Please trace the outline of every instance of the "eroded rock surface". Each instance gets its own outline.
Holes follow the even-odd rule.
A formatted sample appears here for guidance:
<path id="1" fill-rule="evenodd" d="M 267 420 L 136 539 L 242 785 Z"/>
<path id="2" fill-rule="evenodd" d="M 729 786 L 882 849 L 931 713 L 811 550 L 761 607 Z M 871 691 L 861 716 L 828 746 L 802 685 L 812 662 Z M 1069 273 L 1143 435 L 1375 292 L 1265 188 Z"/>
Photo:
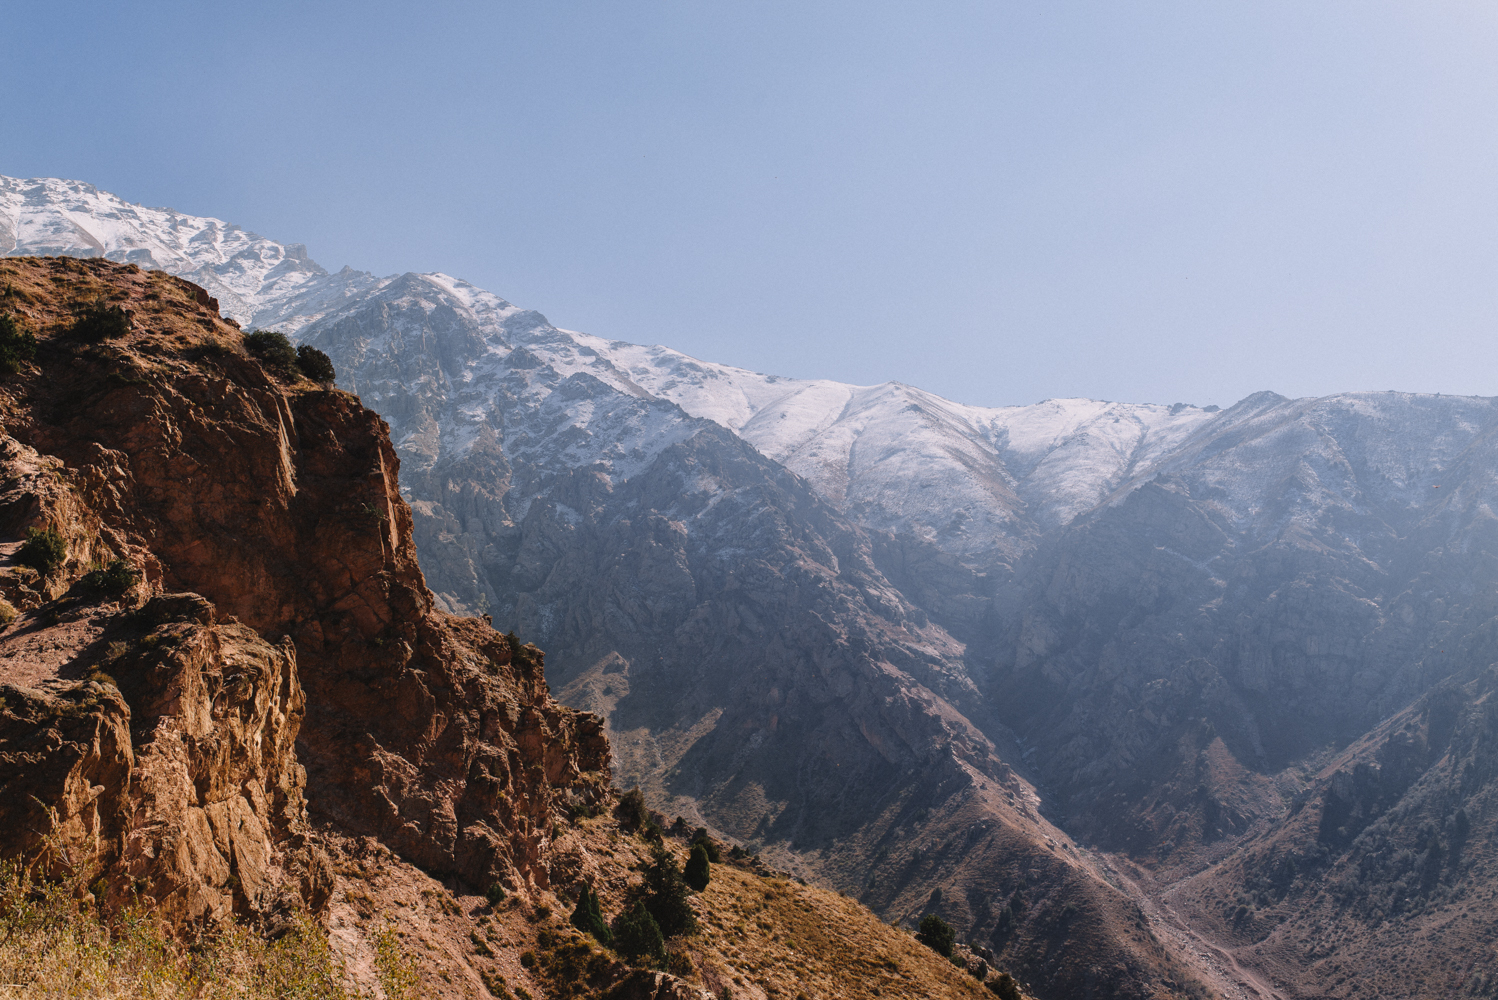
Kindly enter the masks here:
<path id="1" fill-rule="evenodd" d="M 308 815 L 355 835 L 373 836 L 428 871 L 480 886 L 548 884 L 547 847 L 555 819 L 608 794 L 608 749 L 598 717 L 565 709 L 549 698 L 540 651 L 512 643 L 480 619 L 459 619 L 435 609 L 415 560 L 410 512 L 396 485 L 397 462 L 381 420 L 344 392 L 278 382 L 243 352 L 238 331 L 222 322 L 201 290 L 161 273 L 62 259 L 4 263 L 10 308 L 42 335 L 36 366 L 0 381 L 0 539 L 0 587 L 23 613 L 0 637 L 0 683 L 7 684 L 0 722 L 0 815 L 23 833 L 6 850 L 35 850 L 46 836 L 75 859 L 95 858 L 116 876 L 111 893 L 148 892 L 183 922 L 274 911 L 294 896 L 313 903 L 327 891 L 326 864 L 307 837 Z M 121 338 L 91 345 L 67 333 L 72 302 L 101 295 L 130 306 L 134 329 Z M 56 530 L 67 548 L 60 564 L 37 573 L 15 562 L 26 527 Z M 116 559 L 134 572 L 134 583 L 106 594 L 90 573 Z"/>

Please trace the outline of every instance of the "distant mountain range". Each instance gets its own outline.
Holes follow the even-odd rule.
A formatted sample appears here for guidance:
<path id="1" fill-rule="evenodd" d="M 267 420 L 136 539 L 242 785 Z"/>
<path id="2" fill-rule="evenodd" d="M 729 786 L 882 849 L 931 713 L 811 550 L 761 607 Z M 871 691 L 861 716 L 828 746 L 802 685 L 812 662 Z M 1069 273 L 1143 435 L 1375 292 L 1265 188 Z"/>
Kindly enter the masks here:
<path id="1" fill-rule="evenodd" d="M 642 784 L 654 806 L 713 826 L 900 919 L 936 910 L 1049 996 L 1371 996 L 1448 996 L 1498 983 L 1498 961 L 1466 954 L 1467 942 L 1494 939 L 1498 917 L 1471 906 L 1496 886 L 1487 696 L 1498 651 L 1498 400 L 1379 392 L 1293 400 L 1262 392 L 1225 409 L 1069 399 L 1015 407 L 964 406 L 898 383 L 867 387 L 764 375 L 550 326 L 544 317 L 444 274 L 327 273 L 305 253 L 220 222 L 135 206 L 78 181 L 0 179 L 0 253 L 99 256 L 170 270 L 204 286 L 242 327 L 278 328 L 331 354 L 347 387 L 390 422 L 427 582 L 443 603 L 542 645 L 561 700 L 607 717 L 621 779 Z M 1411 943 L 1449 925 L 1446 942 Z"/>

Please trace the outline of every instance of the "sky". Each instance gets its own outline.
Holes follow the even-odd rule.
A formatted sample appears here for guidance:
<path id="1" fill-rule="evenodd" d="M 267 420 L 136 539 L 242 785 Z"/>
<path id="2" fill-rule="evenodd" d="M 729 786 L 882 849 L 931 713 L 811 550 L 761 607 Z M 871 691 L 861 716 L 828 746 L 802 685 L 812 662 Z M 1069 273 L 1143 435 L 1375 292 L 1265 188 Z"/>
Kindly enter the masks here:
<path id="1" fill-rule="evenodd" d="M 1274 0 L 1152 2 L 730 3 L 143 3 L 7 4 L 0 51 L 0 175 L 81 179 L 135 202 L 224 219 L 281 242 L 302 242 L 324 267 L 449 272 L 545 314 L 555 325 L 778 374 L 869 384 L 897 379 L 966 403 L 1005 406 L 1064 396 L 1224 405 L 1264 388 L 1297 397 L 1369 388 L 1498 395 L 1498 6 L 1482 3 Z"/>

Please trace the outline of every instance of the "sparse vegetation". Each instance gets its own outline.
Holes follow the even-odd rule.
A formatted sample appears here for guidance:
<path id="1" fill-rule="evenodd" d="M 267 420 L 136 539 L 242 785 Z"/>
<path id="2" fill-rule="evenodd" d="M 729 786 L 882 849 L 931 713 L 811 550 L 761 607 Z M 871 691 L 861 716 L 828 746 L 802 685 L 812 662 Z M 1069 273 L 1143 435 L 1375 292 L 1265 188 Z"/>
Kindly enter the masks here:
<path id="1" fill-rule="evenodd" d="M 118 597 L 134 586 L 140 575 L 123 559 L 115 558 L 103 567 L 96 567 L 82 577 L 77 585 L 82 592 L 95 598 Z"/>
<path id="2" fill-rule="evenodd" d="M 7 374 L 17 374 L 24 365 L 34 359 L 37 345 L 35 335 L 20 319 L 9 313 L 0 313 L 0 372 Z"/>
<path id="3" fill-rule="evenodd" d="M 75 337 L 89 343 L 95 343 L 124 336 L 130 333 L 133 325 L 130 313 L 121 306 L 112 304 L 101 296 L 91 302 L 74 307 L 74 321 L 69 332 Z"/>
<path id="4" fill-rule="evenodd" d="M 504 887 L 500 883 L 496 882 L 490 884 L 485 893 L 485 897 L 491 907 L 497 906 L 505 900 L 506 896 Z"/>
<path id="5" fill-rule="evenodd" d="M 66 543 L 60 533 L 51 528 L 42 529 L 28 528 L 26 532 L 26 540 L 15 556 L 16 561 L 21 565 L 29 567 L 45 576 L 61 566 L 66 556 Z"/>
<path id="6" fill-rule="evenodd" d="M 0 862 L 0 982 L 17 985 L 25 996 L 55 1000 L 125 996 L 145 1000 L 268 1000 L 293 997 L 308 1000 L 361 1000 L 359 993 L 346 985 L 342 967 L 323 932 L 308 916 L 295 917 L 289 930 L 272 943 L 241 927 L 231 927 L 189 947 L 165 936 L 144 906 L 107 920 L 83 900 L 88 899 L 78 877 L 55 882 L 38 879 L 18 861 Z M 391 930 L 375 938 L 376 970 L 384 995 L 392 1000 L 411 1000 L 415 995 L 415 970 Z"/>

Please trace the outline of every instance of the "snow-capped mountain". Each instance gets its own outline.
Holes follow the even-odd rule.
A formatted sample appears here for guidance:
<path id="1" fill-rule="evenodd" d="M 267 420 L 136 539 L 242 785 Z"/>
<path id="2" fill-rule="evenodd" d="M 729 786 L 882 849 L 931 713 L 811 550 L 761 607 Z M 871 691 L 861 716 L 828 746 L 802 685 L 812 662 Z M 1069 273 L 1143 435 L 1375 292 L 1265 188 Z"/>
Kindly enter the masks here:
<path id="1" fill-rule="evenodd" d="M 222 311 L 246 327 L 274 327 L 295 335 L 308 325 L 389 290 L 393 282 L 425 282 L 485 344 L 483 366 L 464 376 L 480 397 L 495 365 L 522 371 L 504 360 L 518 347 L 562 376 L 588 375 L 630 397 L 669 400 L 688 415 L 716 421 L 811 483 L 825 499 L 866 526 L 917 535 L 967 559 L 1012 558 L 1037 531 L 1059 526 L 1092 507 L 1211 418 L 1211 412 L 1193 407 L 1106 403 L 1079 399 L 997 408 L 961 405 L 901 383 L 867 386 L 766 375 L 698 360 L 665 347 L 644 347 L 552 327 L 541 314 L 524 310 L 470 284 L 438 273 L 381 278 L 347 269 L 332 275 L 309 259 L 303 245 L 283 245 L 215 219 L 138 206 L 79 181 L 0 179 L 0 253 L 96 256 L 165 269 L 201 284 L 220 300 Z M 588 430 L 593 446 L 574 445 L 565 460 L 582 462 L 588 446 L 635 456 L 638 463 L 687 432 L 662 415 L 644 435 L 633 428 L 605 447 L 596 420 L 573 409 L 568 418 Z M 476 398 L 451 424 L 403 428 L 401 440 L 432 458 L 472 446 L 473 418 L 487 405 Z M 538 445 L 504 440 L 505 452 Z"/>
<path id="2" fill-rule="evenodd" d="M 206 287 L 241 325 L 280 328 L 332 355 L 341 381 L 390 422 L 428 584 L 452 611 L 483 612 L 548 649 L 547 673 L 569 702 L 608 718 L 620 774 L 668 809 L 699 818 L 854 892 L 890 916 L 924 913 L 941 887 L 942 913 L 1024 969 L 1024 942 L 1055 942 L 1092 918 L 1044 925 L 1071 898 L 1106 913 L 1116 892 L 1054 826 L 1158 868 L 1162 885 L 1201 869 L 1228 888 L 1191 925 L 1207 938 L 1239 942 L 1233 969 L 1273 952 L 1312 995 L 1346 995 L 1334 961 L 1322 981 L 1302 943 L 1324 936 L 1319 916 L 1291 935 L 1273 929 L 1331 899 L 1359 899 L 1345 859 L 1425 859 L 1368 918 L 1395 941 L 1399 907 L 1489 898 L 1493 879 L 1478 869 L 1440 866 L 1459 811 L 1478 837 L 1498 793 L 1483 671 L 1498 658 L 1498 400 L 1373 392 L 1294 400 L 1262 392 L 1224 409 L 1064 399 L 1008 408 L 963 405 L 899 383 L 866 386 L 765 375 L 569 330 L 447 274 L 327 273 L 304 253 L 217 221 L 132 205 L 83 183 L 0 178 L 0 252 L 107 257 L 170 270 Z M 1267 829 L 1296 842 L 1295 857 L 1266 857 L 1261 868 L 1211 865 Z M 1131 914 L 1105 966 L 1140 969 Z M 1050 983 L 1052 995 L 1155 995 L 1072 985 Z M 1208 904 L 1175 888 L 1177 914 Z M 1452 733 L 1480 734 L 1447 754 Z"/>
<path id="3" fill-rule="evenodd" d="M 171 272 L 200 284 L 219 300 L 222 314 L 247 327 L 278 326 L 291 331 L 373 283 L 372 276 L 348 269 L 333 275 L 308 258 L 305 245 L 281 244 L 216 219 L 188 216 L 170 209 L 138 206 L 84 182 L 46 178 L 25 180 L 0 176 L 0 255 L 64 255 L 103 258 Z"/>

